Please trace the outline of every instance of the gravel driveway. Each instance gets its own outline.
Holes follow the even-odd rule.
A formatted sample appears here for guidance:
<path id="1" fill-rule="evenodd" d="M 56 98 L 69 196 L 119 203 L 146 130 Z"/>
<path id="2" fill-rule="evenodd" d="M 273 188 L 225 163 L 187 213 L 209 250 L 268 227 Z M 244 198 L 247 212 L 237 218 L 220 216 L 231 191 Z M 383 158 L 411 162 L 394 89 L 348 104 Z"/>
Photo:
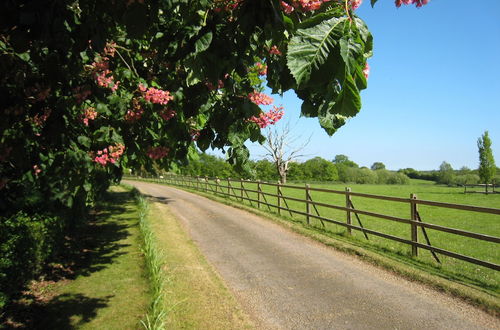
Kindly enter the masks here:
<path id="1" fill-rule="evenodd" d="M 244 309 L 253 319 L 258 328 L 267 329 L 500 329 L 500 321 L 493 317 L 460 301 L 399 277 L 294 233 L 270 221 L 247 212 L 224 205 L 194 194 L 166 186 L 143 182 L 127 181 L 143 193 L 167 204 L 181 222 L 208 260 L 215 268 L 235 295 Z"/>

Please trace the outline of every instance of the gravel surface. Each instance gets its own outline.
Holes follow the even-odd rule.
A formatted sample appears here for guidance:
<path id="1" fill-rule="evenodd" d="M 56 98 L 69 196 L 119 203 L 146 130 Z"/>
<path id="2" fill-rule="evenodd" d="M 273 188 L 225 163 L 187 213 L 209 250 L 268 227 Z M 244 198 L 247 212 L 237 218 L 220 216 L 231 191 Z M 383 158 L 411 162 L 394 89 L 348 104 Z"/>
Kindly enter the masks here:
<path id="1" fill-rule="evenodd" d="M 200 196 L 170 187 L 144 182 L 126 181 L 143 193 L 167 204 L 181 222 L 208 260 L 216 269 L 258 327 L 264 329 L 500 329 L 500 320 L 462 302 L 421 285 L 406 280 L 361 261 L 352 256 L 346 255 L 290 231 L 273 222 L 244 211 L 221 204 Z"/>

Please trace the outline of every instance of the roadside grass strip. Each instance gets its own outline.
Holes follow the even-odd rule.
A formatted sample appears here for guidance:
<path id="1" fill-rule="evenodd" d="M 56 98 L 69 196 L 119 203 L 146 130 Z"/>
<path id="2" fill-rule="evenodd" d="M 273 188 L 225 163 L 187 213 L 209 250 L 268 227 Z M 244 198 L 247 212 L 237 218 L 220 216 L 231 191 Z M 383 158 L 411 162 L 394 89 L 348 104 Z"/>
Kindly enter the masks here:
<path id="1" fill-rule="evenodd" d="M 216 271 L 207 261 L 185 231 L 184 227 L 171 212 L 165 202 L 146 198 L 136 194 L 140 207 L 141 229 L 145 238 L 144 252 L 149 276 L 151 280 L 153 299 L 147 315 L 143 320 L 144 327 L 148 329 L 252 329 L 253 325 L 249 318 L 242 310 L 235 298 Z"/>
<path id="2" fill-rule="evenodd" d="M 131 191 L 134 193 L 139 209 L 139 226 L 144 241 L 143 246 L 143 251 L 145 259 L 147 274 L 148 272 L 151 294 L 151 301 L 148 312 L 143 320 L 141 320 L 141 324 L 148 330 L 160 330 L 165 329 L 165 324 L 167 316 L 167 311 L 163 308 L 166 306 L 165 297 L 165 284 L 169 280 L 162 268 L 164 264 L 164 258 L 158 246 L 150 225 L 147 218 L 149 206 L 145 198 L 135 189 Z"/>

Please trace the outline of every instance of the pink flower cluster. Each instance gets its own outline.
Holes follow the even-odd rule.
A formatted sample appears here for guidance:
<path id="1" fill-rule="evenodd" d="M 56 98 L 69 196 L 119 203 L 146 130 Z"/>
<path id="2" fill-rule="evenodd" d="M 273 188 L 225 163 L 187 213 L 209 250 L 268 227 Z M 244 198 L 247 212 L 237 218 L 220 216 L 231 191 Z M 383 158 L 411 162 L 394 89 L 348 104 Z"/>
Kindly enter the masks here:
<path id="1" fill-rule="evenodd" d="M 417 8 L 421 7 L 424 5 L 428 4 L 429 0 L 395 0 L 395 6 L 399 8 L 402 4 L 407 5 L 415 4 Z"/>
<path id="2" fill-rule="evenodd" d="M 265 113 L 260 113 L 259 117 L 253 116 L 248 120 L 254 122 L 261 128 L 265 128 L 269 125 L 273 125 L 277 123 L 282 117 L 284 115 L 283 106 L 279 107 L 273 106 L 273 109 Z"/>
<path id="3" fill-rule="evenodd" d="M 284 1 L 282 0 L 281 3 L 282 8 L 285 13 L 288 14 L 292 13 L 295 10 L 299 10 L 307 12 L 307 11 L 311 11 L 318 10 L 321 6 L 322 4 L 326 2 L 330 2 L 332 0 L 292 0 Z"/>
<path id="4" fill-rule="evenodd" d="M 170 109 L 166 108 L 160 112 L 160 116 L 166 121 L 167 121 L 174 117 L 176 114 L 175 110 Z"/>
<path id="5" fill-rule="evenodd" d="M 100 61 L 93 62 L 91 66 L 94 73 L 94 77 L 96 80 L 99 86 L 111 89 L 114 93 L 118 89 L 119 81 L 115 82 L 112 73 L 109 69 L 108 57 L 102 57 Z"/>
<path id="6" fill-rule="evenodd" d="M 144 93 L 144 97 L 146 101 L 157 104 L 165 105 L 171 100 L 173 100 L 173 96 L 171 96 L 169 91 L 164 91 L 160 89 L 152 88 L 146 88 L 144 85 L 140 84 L 139 87 L 140 91 Z"/>
<path id="7" fill-rule="evenodd" d="M 110 163 L 114 164 L 122 155 L 125 149 L 125 146 L 121 144 L 118 144 L 114 146 L 111 145 L 106 148 L 102 150 L 97 151 L 97 156 L 93 157 L 93 161 L 103 166 L 104 166 L 108 163 Z"/>
<path id="8" fill-rule="evenodd" d="M 104 50 L 104 54 L 108 56 L 114 57 L 116 50 L 116 46 L 118 45 L 114 42 L 108 42 L 105 47 Z"/>
<path id="9" fill-rule="evenodd" d="M 370 67 L 367 61 L 363 70 L 363 73 L 366 79 L 368 79 L 370 72 Z"/>
<path id="10" fill-rule="evenodd" d="M 83 114 L 81 115 L 81 119 L 84 124 L 84 125 L 88 126 L 89 124 L 89 120 L 95 120 L 98 114 L 93 107 L 90 107 L 85 109 Z"/>
<path id="11" fill-rule="evenodd" d="M 150 158 L 155 160 L 163 158 L 168 155 L 169 151 L 169 148 L 161 146 L 157 147 L 150 147 L 148 150 L 147 154 Z"/>
<path id="12" fill-rule="evenodd" d="M 129 109 L 125 115 L 124 119 L 129 122 L 133 122 L 139 120 L 142 116 L 144 112 L 144 110 L 139 101 L 135 97 L 132 101 L 133 107 L 132 109 Z"/>
<path id="13" fill-rule="evenodd" d="M 361 5 L 363 0 L 350 0 L 349 3 L 350 6 L 352 10 L 354 10 L 358 9 L 360 5 Z"/>
<path id="14" fill-rule="evenodd" d="M 257 105 L 269 105 L 273 103 L 275 101 L 271 97 L 263 93 L 258 92 L 254 91 L 254 92 L 248 94 L 248 99 L 252 102 Z"/>
<path id="15" fill-rule="evenodd" d="M 47 108 L 45 108 L 43 114 L 37 114 L 32 118 L 32 122 L 37 126 L 39 127 L 43 126 L 49 117 L 51 113 L 51 109 Z"/>
<path id="16" fill-rule="evenodd" d="M 214 11 L 216 12 L 227 11 L 231 11 L 237 8 L 240 3 L 243 0 L 216 0 L 214 1 L 215 5 Z"/>
<path id="17" fill-rule="evenodd" d="M 259 62 L 257 62 L 256 65 L 256 69 L 261 76 L 267 75 L 267 65 L 263 64 Z"/>
<path id="18" fill-rule="evenodd" d="M 282 53 L 278 48 L 276 45 L 274 45 L 270 48 L 269 53 L 270 54 L 272 54 L 280 56 L 282 55 Z"/>
<path id="19" fill-rule="evenodd" d="M 38 176 L 42 171 L 39 167 L 38 165 L 34 165 L 33 168 L 33 173 L 36 175 L 34 176 Z"/>

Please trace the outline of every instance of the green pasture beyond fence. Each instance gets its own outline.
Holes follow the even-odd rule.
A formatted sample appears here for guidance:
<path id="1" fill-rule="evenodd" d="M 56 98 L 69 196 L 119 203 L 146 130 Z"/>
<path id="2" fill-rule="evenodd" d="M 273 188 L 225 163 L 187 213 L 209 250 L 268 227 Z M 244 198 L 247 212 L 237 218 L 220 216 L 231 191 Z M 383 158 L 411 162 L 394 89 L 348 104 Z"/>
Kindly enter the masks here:
<path id="1" fill-rule="evenodd" d="M 395 251 L 401 248 L 401 244 L 410 245 L 411 256 L 418 256 L 421 250 L 425 250 L 428 258 L 439 264 L 445 256 L 488 268 L 496 271 L 500 270 L 500 255 L 498 247 L 500 240 L 500 209 L 422 200 L 412 193 L 408 198 L 395 197 L 353 192 L 349 187 L 342 191 L 313 187 L 254 181 L 212 178 L 199 178 L 171 175 L 149 178 L 157 182 L 186 187 L 231 198 L 255 207 L 305 222 L 309 225 L 320 227 L 331 232 L 345 233 L 376 243 L 384 239 L 384 245 Z"/>

